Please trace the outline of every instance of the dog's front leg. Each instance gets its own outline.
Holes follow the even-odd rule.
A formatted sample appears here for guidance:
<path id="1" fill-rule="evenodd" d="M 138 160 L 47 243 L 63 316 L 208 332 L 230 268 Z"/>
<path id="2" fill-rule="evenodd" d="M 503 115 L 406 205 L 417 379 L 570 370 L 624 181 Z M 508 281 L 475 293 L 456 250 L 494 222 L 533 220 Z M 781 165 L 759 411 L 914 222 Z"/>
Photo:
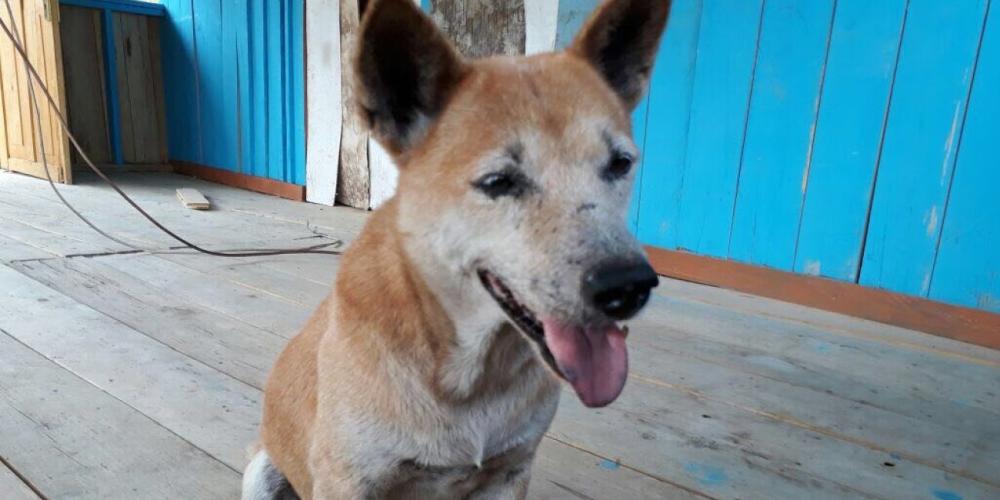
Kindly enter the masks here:
<path id="1" fill-rule="evenodd" d="M 365 476 L 347 463 L 342 456 L 338 456 L 336 448 L 320 451 L 315 446 L 310 462 L 310 468 L 313 480 L 310 497 L 303 496 L 303 500 L 349 500 L 373 498 L 373 481 L 366 480 Z"/>

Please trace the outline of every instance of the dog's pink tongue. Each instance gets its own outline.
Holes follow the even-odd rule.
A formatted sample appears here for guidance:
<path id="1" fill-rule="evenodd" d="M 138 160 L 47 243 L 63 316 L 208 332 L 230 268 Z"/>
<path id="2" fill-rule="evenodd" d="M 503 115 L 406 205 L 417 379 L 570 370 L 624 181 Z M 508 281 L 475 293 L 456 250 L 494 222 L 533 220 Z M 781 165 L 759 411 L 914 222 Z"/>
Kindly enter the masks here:
<path id="1" fill-rule="evenodd" d="M 547 345 L 564 377 L 574 388 L 579 398 L 587 407 L 597 407 L 606 406 L 616 399 L 623 389 L 627 377 L 628 367 L 625 333 L 614 325 L 600 329 L 587 329 L 570 326 L 551 320 L 543 320 L 544 332 Z"/>

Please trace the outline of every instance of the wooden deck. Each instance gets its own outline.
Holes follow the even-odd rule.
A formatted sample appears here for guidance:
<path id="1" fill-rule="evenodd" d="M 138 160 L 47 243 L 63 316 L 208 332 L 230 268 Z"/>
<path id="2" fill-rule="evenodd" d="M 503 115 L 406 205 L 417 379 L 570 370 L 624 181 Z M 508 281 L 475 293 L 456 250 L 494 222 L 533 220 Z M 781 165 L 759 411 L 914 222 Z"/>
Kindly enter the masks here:
<path id="1" fill-rule="evenodd" d="M 273 358 L 325 295 L 337 269 L 337 258 L 318 256 L 222 259 L 169 250 L 173 245 L 90 177 L 65 192 L 96 223 L 132 242 L 165 252 L 133 253 L 96 235 L 58 204 L 45 182 L 0 172 L 0 498 L 237 498 L 246 447 L 255 438 L 263 382 Z M 629 338 L 633 373 L 622 397 L 612 407 L 595 411 L 584 408 L 568 394 L 536 462 L 531 498 L 635 499 L 648 498 L 805 498 L 1000 499 L 1000 352 L 887 326 L 741 294 L 666 280 Z M 350 242 L 366 218 L 363 212 L 291 202 L 166 174 L 123 174 L 118 177 L 131 193 L 173 229 L 215 249 L 310 244 L 329 236 Z M 204 213 L 184 209 L 173 194 L 177 187 L 196 187 L 210 198 L 215 209 Z"/>

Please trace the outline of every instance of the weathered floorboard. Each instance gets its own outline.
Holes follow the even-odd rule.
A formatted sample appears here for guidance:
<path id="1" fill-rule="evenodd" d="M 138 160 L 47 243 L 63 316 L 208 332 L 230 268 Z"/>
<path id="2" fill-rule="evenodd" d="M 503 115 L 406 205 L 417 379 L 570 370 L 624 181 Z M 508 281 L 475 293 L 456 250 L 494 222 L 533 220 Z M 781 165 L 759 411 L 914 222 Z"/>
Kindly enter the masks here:
<path id="1" fill-rule="evenodd" d="M 0 454 L 49 498 L 107 499 L 136 497 L 202 499 L 237 498 L 239 475 L 138 411 L 85 381 L 0 331 Z M 57 342 L 59 329 L 49 331 Z M 6 329 L 8 321 L 3 318 L 1 328 Z"/>
<path id="2" fill-rule="evenodd" d="M 0 461 L 0 492 L 3 492 L 9 500 L 40 500 L 37 494 L 8 468 Z"/>
<path id="3" fill-rule="evenodd" d="M 260 394 L 257 389 L 227 376 L 168 347 L 7 267 L 0 267 L 0 280 L 6 285 L 0 293 L 0 317 L 6 334 L 164 426 L 234 470 L 241 470 L 245 463 L 244 447 L 255 441 L 260 409 Z M 58 315 L 38 314 L 38 304 L 45 304 L 46 309 L 60 311 Z"/>

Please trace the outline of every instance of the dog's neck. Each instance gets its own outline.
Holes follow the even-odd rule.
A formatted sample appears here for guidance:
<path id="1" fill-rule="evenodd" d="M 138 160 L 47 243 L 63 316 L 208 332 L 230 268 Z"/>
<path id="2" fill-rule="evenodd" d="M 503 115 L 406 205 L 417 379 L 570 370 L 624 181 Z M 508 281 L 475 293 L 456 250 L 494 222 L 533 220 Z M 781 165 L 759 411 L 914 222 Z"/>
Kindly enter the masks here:
<path id="1" fill-rule="evenodd" d="M 362 234 L 345 257 L 337 283 L 338 291 L 353 286 L 353 293 L 338 293 L 338 297 L 365 297 L 365 303 L 341 304 L 341 314 L 353 314 L 354 320 L 368 324 L 382 338 L 381 347 L 395 350 L 394 356 L 419 357 L 419 362 L 412 365 L 423 371 L 419 375 L 439 398 L 457 403 L 486 394 L 495 394 L 514 384 L 527 368 L 545 371 L 528 341 L 507 322 L 502 312 L 472 273 L 440 272 L 446 268 L 431 252 L 419 252 L 407 246 L 407 238 L 396 229 L 397 203 L 393 200 L 376 212 Z"/>

